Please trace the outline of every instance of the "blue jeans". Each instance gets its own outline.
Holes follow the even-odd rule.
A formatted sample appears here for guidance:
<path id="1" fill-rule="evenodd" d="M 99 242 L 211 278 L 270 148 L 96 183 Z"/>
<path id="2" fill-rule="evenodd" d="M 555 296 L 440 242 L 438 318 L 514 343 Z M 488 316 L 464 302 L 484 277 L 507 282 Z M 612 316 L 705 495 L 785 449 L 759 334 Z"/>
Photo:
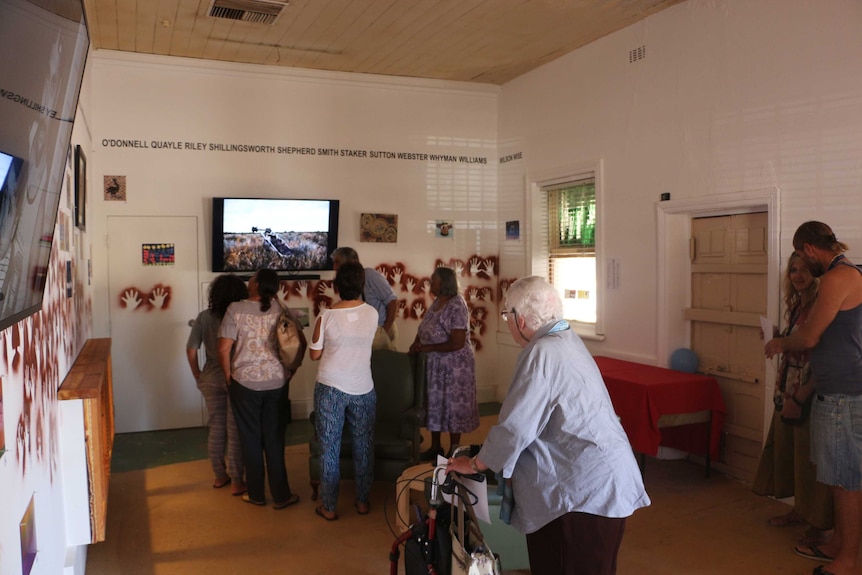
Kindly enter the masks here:
<path id="1" fill-rule="evenodd" d="M 862 396 L 834 395 L 816 394 L 813 401 L 812 414 L 812 439 L 811 458 L 817 468 L 817 480 L 831 486 L 838 486 L 850 491 L 859 491 L 862 487 Z"/>
<path id="2" fill-rule="evenodd" d="M 355 469 L 356 503 L 368 503 L 374 472 L 374 450 L 373 441 L 376 412 L 376 394 L 374 390 L 362 395 L 350 395 L 330 386 L 317 382 L 314 389 L 315 429 L 320 445 L 320 491 L 322 504 L 327 511 L 335 511 L 337 502 L 340 480 L 340 456 L 343 431 L 346 423 L 351 437 L 352 453 Z"/>

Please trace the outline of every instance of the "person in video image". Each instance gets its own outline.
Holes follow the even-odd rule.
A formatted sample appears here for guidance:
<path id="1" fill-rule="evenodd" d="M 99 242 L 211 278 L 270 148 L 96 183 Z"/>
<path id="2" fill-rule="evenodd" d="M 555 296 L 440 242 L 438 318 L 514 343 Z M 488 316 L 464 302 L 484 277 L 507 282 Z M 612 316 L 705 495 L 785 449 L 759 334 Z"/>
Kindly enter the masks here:
<path id="1" fill-rule="evenodd" d="M 289 485 L 284 456 L 286 421 L 285 409 L 287 401 L 286 373 L 278 355 L 275 331 L 282 310 L 276 297 L 279 287 L 279 279 L 275 271 L 261 268 L 248 282 L 249 298 L 230 304 L 220 325 L 218 347 L 220 364 L 226 375 L 230 399 L 239 432 L 246 472 L 247 492 L 242 496 L 244 501 L 261 506 L 266 505 L 264 474 L 267 476 L 274 509 L 282 509 L 299 501 L 298 495 L 292 493 Z"/>
<path id="2" fill-rule="evenodd" d="M 356 481 L 355 509 L 360 514 L 369 514 L 369 497 L 373 479 L 374 448 L 373 443 L 376 408 L 376 398 L 371 369 L 372 345 L 378 325 L 378 315 L 375 309 L 361 300 L 366 274 L 360 262 L 350 261 L 339 265 L 333 284 L 339 301 L 323 311 L 316 321 L 309 349 L 310 359 L 321 360 L 314 389 L 315 428 L 320 444 L 320 490 L 322 504 L 314 511 L 329 522 L 338 519 L 336 509 L 340 483 L 340 456 L 343 431 L 346 427 L 350 433 Z"/>
<path id="3" fill-rule="evenodd" d="M 219 363 L 218 350 L 218 334 L 220 325 L 228 306 L 232 303 L 247 298 L 249 294 L 245 282 L 233 274 L 225 274 L 217 277 L 210 285 L 208 295 L 208 307 L 199 313 L 193 323 L 186 347 L 188 361 L 198 388 L 203 396 L 208 414 L 208 455 L 215 478 L 212 487 L 220 488 L 232 483 L 232 495 L 242 495 L 246 490 L 243 474 L 242 453 L 236 425 L 230 405 L 225 375 Z M 198 351 L 203 343 L 206 357 L 203 369 L 199 366 Z M 224 460 L 227 455 L 227 466 Z"/>
<path id="4" fill-rule="evenodd" d="M 821 222 L 810 221 L 798 226 L 793 238 L 793 249 L 808 266 L 813 276 L 820 278 L 818 296 L 805 323 L 789 335 L 772 339 L 764 346 L 767 358 L 783 353 L 810 350 L 810 361 L 815 393 L 811 411 L 812 441 L 811 455 L 816 468 L 817 480 L 830 486 L 833 498 L 834 526 L 832 538 L 821 545 L 795 546 L 795 553 L 815 560 L 829 563 L 814 570 L 819 575 L 857 575 L 861 573 L 858 562 L 860 535 L 862 531 L 862 271 L 846 258 L 847 245 L 839 241 L 829 226 Z"/>
<path id="5" fill-rule="evenodd" d="M 373 349 L 383 349 L 396 350 L 396 345 L 398 333 L 395 322 L 398 308 L 398 300 L 387 280 L 373 268 L 365 268 L 365 286 L 361 298 L 378 311 L 378 329 L 375 335 Z M 342 264 L 349 262 L 359 263 L 359 256 L 353 248 L 347 247 L 339 247 L 330 255 L 336 272 Z"/>
<path id="6" fill-rule="evenodd" d="M 779 366 L 775 397 L 775 411 L 753 484 L 754 493 L 781 498 L 794 496 L 794 507 L 786 513 L 769 519 L 769 525 L 779 527 L 801 524 L 809 525 L 799 543 L 804 546 L 817 546 L 826 542 L 831 535 L 832 521 L 832 501 L 830 489 L 816 480 L 816 469 L 810 458 L 810 410 L 813 397 L 814 383 L 810 376 L 809 351 L 783 353 Z M 781 335 L 788 336 L 804 324 L 817 296 L 818 280 L 812 276 L 805 262 L 794 252 L 789 258 L 783 281 L 786 327 Z M 780 334 L 767 334 L 773 337 Z"/>
<path id="7" fill-rule="evenodd" d="M 531 574 L 536 575 L 608 575 L 616 573 L 617 559 L 628 515 L 650 504 L 633 451 L 617 417 L 597 365 L 579 337 L 563 318 L 561 301 L 556 289 L 541 277 L 533 276 L 514 281 L 505 297 L 503 317 L 515 342 L 522 347 L 509 390 L 500 410 L 498 423 L 490 429 L 482 448 L 475 457 L 450 458 L 447 469 L 465 475 L 491 469 L 510 479 L 514 498 L 510 524 L 526 535 Z"/>
<path id="8" fill-rule="evenodd" d="M 431 434 L 431 447 L 420 455 L 422 460 L 433 460 L 444 453 L 441 443 L 441 432 L 448 432 L 450 439 L 450 452 L 460 444 L 461 434 L 473 431 L 479 427 L 474 354 L 469 335 L 469 312 L 465 300 L 459 293 L 459 286 L 454 269 L 439 266 L 431 275 L 430 292 L 435 299 L 421 320 L 416 337 L 409 350 L 411 354 L 427 352 L 426 384 L 427 388 L 426 413 L 426 426 Z"/>

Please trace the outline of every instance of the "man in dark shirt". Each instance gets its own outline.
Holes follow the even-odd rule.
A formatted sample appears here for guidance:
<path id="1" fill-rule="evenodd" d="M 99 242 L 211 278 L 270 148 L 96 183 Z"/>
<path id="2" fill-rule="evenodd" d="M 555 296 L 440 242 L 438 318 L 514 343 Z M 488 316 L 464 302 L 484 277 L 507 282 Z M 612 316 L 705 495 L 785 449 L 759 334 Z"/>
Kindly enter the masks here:
<path id="1" fill-rule="evenodd" d="M 766 345 L 765 352 L 769 358 L 784 352 L 811 349 L 810 361 L 815 388 L 815 397 L 812 410 L 812 453 L 817 469 L 817 479 L 832 487 L 835 518 L 835 528 L 832 540 L 819 546 L 796 546 L 795 553 L 816 560 L 833 562 L 814 570 L 819 575 L 859 575 L 858 556 L 862 524 L 862 405 L 862 272 L 844 256 L 847 246 L 837 240 L 830 227 L 820 222 L 811 221 L 801 224 L 793 238 L 794 249 L 808 265 L 813 276 L 820 277 L 819 294 L 806 323 L 790 336 L 771 339 Z"/>

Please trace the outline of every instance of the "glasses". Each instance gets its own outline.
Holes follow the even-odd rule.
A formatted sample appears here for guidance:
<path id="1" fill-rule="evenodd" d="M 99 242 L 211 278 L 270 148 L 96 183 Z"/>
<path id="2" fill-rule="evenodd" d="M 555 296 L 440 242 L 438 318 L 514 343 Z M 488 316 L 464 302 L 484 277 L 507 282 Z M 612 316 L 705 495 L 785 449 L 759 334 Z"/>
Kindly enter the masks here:
<path id="1" fill-rule="evenodd" d="M 501 312 L 501 317 L 503 321 L 508 321 L 508 318 L 510 314 L 511 314 L 513 318 L 515 317 L 517 312 L 513 307 L 511 310 L 505 310 Z"/>

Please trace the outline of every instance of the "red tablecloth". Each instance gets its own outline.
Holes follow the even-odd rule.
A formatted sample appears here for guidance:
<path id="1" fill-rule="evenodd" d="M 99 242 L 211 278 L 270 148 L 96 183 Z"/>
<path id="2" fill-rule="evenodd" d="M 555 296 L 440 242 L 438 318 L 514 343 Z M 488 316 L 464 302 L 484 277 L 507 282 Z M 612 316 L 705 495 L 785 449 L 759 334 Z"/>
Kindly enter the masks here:
<path id="1" fill-rule="evenodd" d="M 616 412 L 634 450 L 652 456 L 657 455 L 659 444 L 692 453 L 705 454 L 709 424 L 692 424 L 676 427 L 658 428 L 658 422 L 661 415 L 689 413 L 711 410 L 710 452 L 713 457 L 718 458 L 720 436 L 726 410 L 720 388 L 715 378 L 697 374 L 693 374 L 596 355 L 595 360 L 601 372 Z"/>

